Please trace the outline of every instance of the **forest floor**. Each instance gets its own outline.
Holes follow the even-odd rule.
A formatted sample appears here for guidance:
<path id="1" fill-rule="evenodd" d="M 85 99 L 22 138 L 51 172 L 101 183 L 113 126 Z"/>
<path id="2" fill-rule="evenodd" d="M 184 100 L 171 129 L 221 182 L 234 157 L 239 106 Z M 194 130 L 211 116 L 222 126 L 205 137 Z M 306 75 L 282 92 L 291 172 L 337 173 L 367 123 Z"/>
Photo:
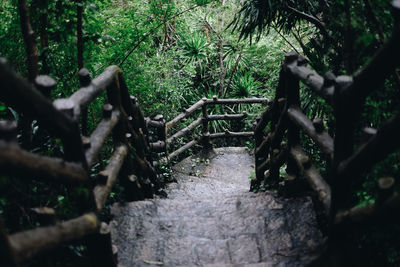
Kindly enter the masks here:
<path id="1" fill-rule="evenodd" d="M 147 200 L 123 204 L 115 203 L 111 210 L 115 220 L 111 222 L 113 242 L 118 248 L 120 264 L 126 267 L 138 266 L 304 266 L 312 260 L 315 250 L 322 242 L 322 235 L 318 229 L 311 199 L 307 197 L 286 199 L 277 197 L 272 192 L 255 193 L 249 192 L 249 178 L 254 167 L 253 158 L 245 148 L 219 148 L 208 153 L 189 157 L 172 167 L 178 183 L 172 183 L 167 187 L 168 198 Z"/>

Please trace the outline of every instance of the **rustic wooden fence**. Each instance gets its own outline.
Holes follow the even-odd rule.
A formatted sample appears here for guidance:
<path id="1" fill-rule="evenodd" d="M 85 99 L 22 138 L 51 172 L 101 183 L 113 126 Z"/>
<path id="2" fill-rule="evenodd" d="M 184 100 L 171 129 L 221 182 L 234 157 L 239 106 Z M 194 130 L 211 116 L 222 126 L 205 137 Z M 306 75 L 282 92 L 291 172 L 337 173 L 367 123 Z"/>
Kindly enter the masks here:
<path id="1" fill-rule="evenodd" d="M 351 77 L 347 76 L 337 76 L 329 72 L 323 77 L 308 68 L 306 59 L 295 53 L 287 53 L 281 71 L 275 98 L 263 115 L 255 130 L 255 142 L 256 180 L 253 186 L 264 183 L 288 193 L 301 190 L 301 183 L 306 181 L 315 192 L 325 213 L 328 222 L 329 248 L 335 244 L 340 247 L 336 241 L 345 236 L 342 231 L 350 231 L 352 227 L 374 223 L 386 223 L 399 221 L 400 197 L 392 190 L 396 179 L 386 177 L 379 180 L 380 191 L 376 203 L 362 207 L 351 207 L 349 203 L 354 203 L 355 192 L 363 182 L 363 176 L 377 163 L 383 160 L 391 153 L 396 151 L 400 146 L 400 114 L 395 115 L 378 129 L 368 127 L 361 129 L 359 141 L 356 145 L 355 137 L 358 132 L 356 126 L 360 119 L 364 104 L 368 95 L 381 86 L 400 64 L 400 27 L 395 27 L 392 36 L 365 67 Z M 335 118 L 334 132 L 334 137 L 330 136 L 325 129 L 323 120 L 319 118 L 310 119 L 302 112 L 299 94 L 299 80 L 315 92 L 333 107 Z M 327 176 L 323 177 L 313 165 L 309 156 L 304 153 L 300 143 L 300 130 L 320 148 L 326 159 Z M 395 1 L 393 13 L 400 22 L 400 5 Z M 286 178 L 280 178 L 280 168 L 286 164 Z"/>
<path id="2" fill-rule="evenodd" d="M 242 120 L 252 115 L 245 112 L 241 114 L 232 114 L 212 115 L 208 114 L 207 107 L 211 105 L 222 105 L 245 104 L 264 104 L 268 103 L 268 99 L 264 98 L 254 98 L 232 99 L 218 99 L 215 95 L 212 99 L 203 98 L 170 121 L 166 123 L 166 140 L 167 148 L 177 140 L 177 139 L 186 135 L 201 125 L 201 136 L 195 136 L 195 138 L 174 151 L 168 153 L 168 159 L 170 160 L 178 156 L 192 147 L 198 144 L 201 144 L 203 148 L 207 149 L 212 147 L 211 139 L 218 138 L 243 137 L 253 137 L 254 132 L 232 132 L 227 129 L 223 132 L 215 133 L 209 133 L 209 122 L 219 120 Z M 201 116 L 200 116 L 187 126 L 171 135 L 168 135 L 168 132 L 173 132 L 173 127 L 178 124 L 182 120 L 188 118 L 189 116 L 197 114 L 201 110 Z"/>
<path id="3" fill-rule="evenodd" d="M 148 142 L 146 122 L 135 97 L 130 96 L 122 73 L 117 66 L 110 66 L 101 74 L 92 80 L 88 71 L 82 68 L 79 73 L 81 88 L 68 98 L 58 99 L 52 103 L 48 97 L 57 84 L 49 76 L 38 76 L 35 81 L 35 87 L 17 75 L 9 68 L 4 60 L 0 58 L 0 79 L 1 83 L 0 100 L 16 110 L 31 120 L 37 120 L 41 128 L 46 129 L 51 136 L 61 139 L 64 152 L 64 158 L 47 157 L 32 153 L 20 148 L 17 142 L 17 126 L 15 121 L 0 121 L 0 173 L 27 179 L 37 179 L 66 184 L 73 188 L 77 186 L 87 188 L 90 194 L 79 200 L 80 205 L 78 209 L 82 215 L 69 221 L 57 222 L 53 208 L 40 208 L 34 209 L 45 224 L 37 228 L 7 235 L 4 224 L 0 222 L 0 266 L 16 266 L 25 261 L 62 244 L 77 240 L 87 245 L 93 266 L 117 266 L 116 247 L 112 247 L 108 225 L 99 221 L 98 213 L 102 210 L 115 182 L 120 178 L 120 184 L 124 187 L 129 199 L 134 200 L 151 197 L 159 185 L 156 172 L 150 159 L 153 143 Z M 105 91 L 109 102 L 103 105 L 103 118 L 90 136 L 83 136 L 81 132 L 87 135 L 87 109 L 90 103 Z M 91 168 L 96 162 L 108 136 L 112 136 L 113 144 L 113 153 L 105 169 L 97 173 L 95 181 L 89 177 L 93 175 Z M 81 119 L 82 125 L 77 124 Z"/>

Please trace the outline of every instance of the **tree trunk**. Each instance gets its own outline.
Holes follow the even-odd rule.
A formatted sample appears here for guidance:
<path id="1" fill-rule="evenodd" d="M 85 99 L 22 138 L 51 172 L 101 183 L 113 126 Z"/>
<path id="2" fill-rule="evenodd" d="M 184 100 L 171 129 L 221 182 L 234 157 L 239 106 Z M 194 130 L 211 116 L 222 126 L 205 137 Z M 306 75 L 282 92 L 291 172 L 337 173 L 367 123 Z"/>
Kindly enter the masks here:
<path id="1" fill-rule="evenodd" d="M 82 0 L 77 0 L 77 54 L 78 68 L 81 69 L 82 69 L 84 65 L 83 58 L 83 51 L 82 24 L 83 4 Z"/>
<path id="2" fill-rule="evenodd" d="M 49 72 L 49 68 L 47 60 L 48 54 L 48 42 L 49 44 L 47 31 L 48 17 L 48 13 L 47 4 L 48 6 L 47 0 L 40 0 L 41 17 L 40 18 L 41 23 L 40 28 L 40 35 L 41 53 L 42 69 L 42 73 L 48 74 Z"/>
<path id="3" fill-rule="evenodd" d="M 35 39 L 35 34 L 31 26 L 28 8 L 27 1 L 25 0 L 18 0 L 18 6 L 20 17 L 21 28 L 24 41 L 26 45 L 26 50 L 28 66 L 28 77 L 31 82 L 33 82 L 38 73 L 38 52 L 37 45 Z"/>
<path id="4" fill-rule="evenodd" d="M 347 74 L 352 74 L 354 71 L 354 60 L 353 45 L 354 41 L 353 30 L 351 24 L 351 9 L 350 0 L 345 0 L 344 5 L 346 21 L 344 36 L 344 61 L 345 67 Z"/>
<path id="5" fill-rule="evenodd" d="M 28 68 L 28 79 L 32 84 L 38 74 L 38 52 L 37 45 L 35 39 L 35 34 L 31 26 L 30 19 L 27 2 L 26 0 L 18 0 L 18 8 L 20 16 L 21 29 L 23 37 L 26 47 L 27 60 Z M 31 126 L 32 120 L 24 116 L 20 119 L 19 126 L 21 130 L 21 143 L 24 148 L 30 148 L 32 140 L 32 131 Z"/>
<path id="6" fill-rule="evenodd" d="M 219 59 L 220 71 L 219 91 L 220 91 L 219 95 L 222 97 L 224 94 L 224 83 L 226 75 L 226 71 L 223 60 L 223 42 L 221 38 L 222 37 L 219 37 L 218 48 Z"/>

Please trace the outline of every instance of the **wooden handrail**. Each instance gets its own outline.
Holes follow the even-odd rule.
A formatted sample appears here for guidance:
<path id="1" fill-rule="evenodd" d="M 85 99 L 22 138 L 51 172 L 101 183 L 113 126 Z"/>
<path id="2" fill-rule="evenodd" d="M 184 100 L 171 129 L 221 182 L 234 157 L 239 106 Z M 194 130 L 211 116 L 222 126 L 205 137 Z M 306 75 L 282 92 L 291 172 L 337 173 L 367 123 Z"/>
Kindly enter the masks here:
<path id="1" fill-rule="evenodd" d="M 219 99 L 215 96 L 211 99 L 203 98 L 170 121 L 166 123 L 166 129 L 167 133 L 181 120 L 188 117 L 201 109 L 202 113 L 202 116 L 198 118 L 188 125 L 171 136 L 167 136 L 166 141 L 167 145 L 171 144 L 178 138 L 182 137 L 197 128 L 201 123 L 202 127 L 201 140 L 193 140 L 174 151 L 169 154 L 168 158 L 171 160 L 190 148 L 199 143 L 205 148 L 211 148 L 211 139 L 219 138 L 240 137 L 250 137 L 254 136 L 254 132 L 232 132 L 228 130 L 222 133 L 209 133 L 209 121 L 224 120 L 242 120 L 250 116 L 254 116 L 245 112 L 241 114 L 215 114 L 209 115 L 207 109 L 207 105 L 221 105 L 244 104 L 264 104 L 269 103 L 269 100 L 265 98 L 254 98 L 232 99 Z"/>
<path id="2" fill-rule="evenodd" d="M 351 77 L 347 76 L 336 76 L 329 72 L 323 77 L 307 67 L 305 58 L 293 52 L 285 55 L 285 61 L 282 67 L 274 101 L 263 114 L 255 130 L 256 148 L 255 147 L 256 179 L 252 184 L 253 188 L 262 184 L 274 187 L 286 193 L 294 190 L 290 187 L 285 191 L 285 186 L 303 176 L 317 197 L 323 210 L 329 235 L 329 241 L 336 242 L 348 231 L 359 225 L 368 225 L 386 222 L 398 222 L 400 217 L 393 215 L 400 206 L 400 198 L 394 193 L 393 186 L 396 181 L 392 178 L 380 178 L 378 195 L 375 203 L 364 207 L 349 207 L 354 199 L 352 195 L 362 184 L 363 173 L 370 170 L 375 164 L 383 160 L 400 148 L 400 115 L 395 115 L 378 130 L 369 129 L 367 139 L 363 137 L 355 152 L 353 150 L 357 145 L 354 138 L 356 131 L 355 125 L 359 122 L 366 97 L 380 86 L 399 64 L 400 52 L 400 27 L 395 27 L 392 36 L 367 65 Z M 311 120 L 302 112 L 299 96 L 299 82 L 301 82 L 333 106 L 334 118 L 334 139 L 326 131 L 321 118 Z M 310 137 L 325 155 L 326 173 L 321 175 L 311 162 L 311 159 L 302 151 L 299 131 Z M 279 169 L 286 162 L 287 179 L 281 181 Z M 400 8 L 399 1 L 396 0 L 393 5 L 399 20 Z"/>
<path id="3" fill-rule="evenodd" d="M 41 156 L 25 151 L 15 144 L 8 144 L 0 140 L 0 169 L 3 174 L 19 174 L 23 177 L 27 178 L 33 175 L 40 179 L 45 179 L 49 181 L 56 181 L 70 184 L 73 183 L 84 183 L 88 181 L 88 176 L 86 170 L 79 164 L 72 162 L 67 162 L 63 159 L 43 156 Z M 29 176 L 25 175 L 29 173 Z"/>
<path id="4" fill-rule="evenodd" d="M 158 135 L 162 140 L 150 143 L 146 124 L 136 98 L 130 96 L 122 74 L 118 67 L 112 66 L 91 81 L 89 71 L 82 69 L 79 73 L 81 89 L 68 98 L 58 99 L 52 103 L 38 92 L 28 83 L 19 77 L 5 64 L 4 60 L 0 60 L 0 77 L 4 77 L 4 90 L 0 90 L 0 99 L 17 110 L 38 120 L 51 134 L 62 138 L 65 154 L 65 159 L 40 156 L 24 150 L 18 146 L 16 124 L 6 122 L 0 123 L 0 170 L 11 175 L 20 174 L 25 178 L 30 178 L 27 174 L 36 175 L 38 179 L 46 179 L 50 181 L 82 186 L 90 192 L 80 203 L 78 210 L 86 215 L 57 224 L 16 233 L 8 236 L 1 227 L 0 238 L 0 247 L 6 251 L 9 242 L 8 258 L 0 258 L 0 266 L 7 260 L 15 260 L 21 262 L 66 242 L 85 239 L 87 245 L 94 262 L 115 262 L 111 248 L 111 238 L 105 238 L 99 229 L 100 223 L 98 216 L 111 192 L 113 186 L 119 178 L 129 194 L 128 199 L 135 199 L 138 195 L 151 197 L 154 191 L 152 185 L 136 186 L 149 178 L 156 189 L 159 185 L 156 171 L 149 160 L 149 146 L 156 150 L 165 150 L 165 123 L 162 118 L 157 118 Z M 109 103 L 103 105 L 103 118 L 89 137 L 81 136 L 77 122 L 80 115 L 86 116 L 87 106 L 105 90 Z M 109 135 L 113 138 L 114 152 L 106 168 L 97 175 L 96 185 L 93 187 L 89 178 L 92 168 Z M 134 184 L 129 180 L 131 176 L 140 177 Z M 82 125 L 82 132 L 87 132 L 86 125 Z M 104 251 L 100 256 L 95 250 Z M 141 193 L 137 190 L 147 190 Z"/>
<path id="5" fill-rule="evenodd" d="M 25 231 L 10 235 L 9 238 L 11 247 L 14 252 L 17 261 L 22 262 L 33 257 L 43 251 L 48 251 L 61 244 L 75 240 L 78 240 L 89 234 L 97 231 L 101 225 L 95 213 L 88 213 L 74 219 L 60 223 L 54 226 L 41 227 L 31 230 Z"/>
<path id="6" fill-rule="evenodd" d="M 293 106 L 288 108 L 287 113 L 288 113 L 288 117 L 310 137 L 313 139 L 316 144 L 320 147 L 323 152 L 333 158 L 333 154 L 334 148 L 333 140 L 325 130 L 324 132 L 323 126 L 320 128 L 310 120 L 303 114 L 299 107 Z"/>

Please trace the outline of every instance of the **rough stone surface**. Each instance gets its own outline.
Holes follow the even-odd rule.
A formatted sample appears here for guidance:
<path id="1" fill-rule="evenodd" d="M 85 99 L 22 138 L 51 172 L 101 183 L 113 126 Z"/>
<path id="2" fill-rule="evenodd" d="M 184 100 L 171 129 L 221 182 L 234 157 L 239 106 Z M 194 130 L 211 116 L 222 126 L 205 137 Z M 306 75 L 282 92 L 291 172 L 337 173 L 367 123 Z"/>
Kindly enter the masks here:
<path id="1" fill-rule="evenodd" d="M 111 211 L 115 219 L 111 222 L 113 242 L 118 246 L 119 260 L 120 264 L 126 267 L 135 266 L 246 266 L 256 267 L 273 266 L 304 266 L 312 260 L 315 251 L 322 241 L 322 236 L 317 227 L 311 199 L 305 197 L 292 199 L 277 198 L 273 193 L 249 193 L 249 178 L 254 168 L 253 157 L 243 148 L 221 148 L 213 151 L 208 154 L 189 157 L 173 167 L 174 173 L 178 182 L 170 184 L 167 190 L 169 197 L 165 199 L 157 199 L 114 205 Z"/>

